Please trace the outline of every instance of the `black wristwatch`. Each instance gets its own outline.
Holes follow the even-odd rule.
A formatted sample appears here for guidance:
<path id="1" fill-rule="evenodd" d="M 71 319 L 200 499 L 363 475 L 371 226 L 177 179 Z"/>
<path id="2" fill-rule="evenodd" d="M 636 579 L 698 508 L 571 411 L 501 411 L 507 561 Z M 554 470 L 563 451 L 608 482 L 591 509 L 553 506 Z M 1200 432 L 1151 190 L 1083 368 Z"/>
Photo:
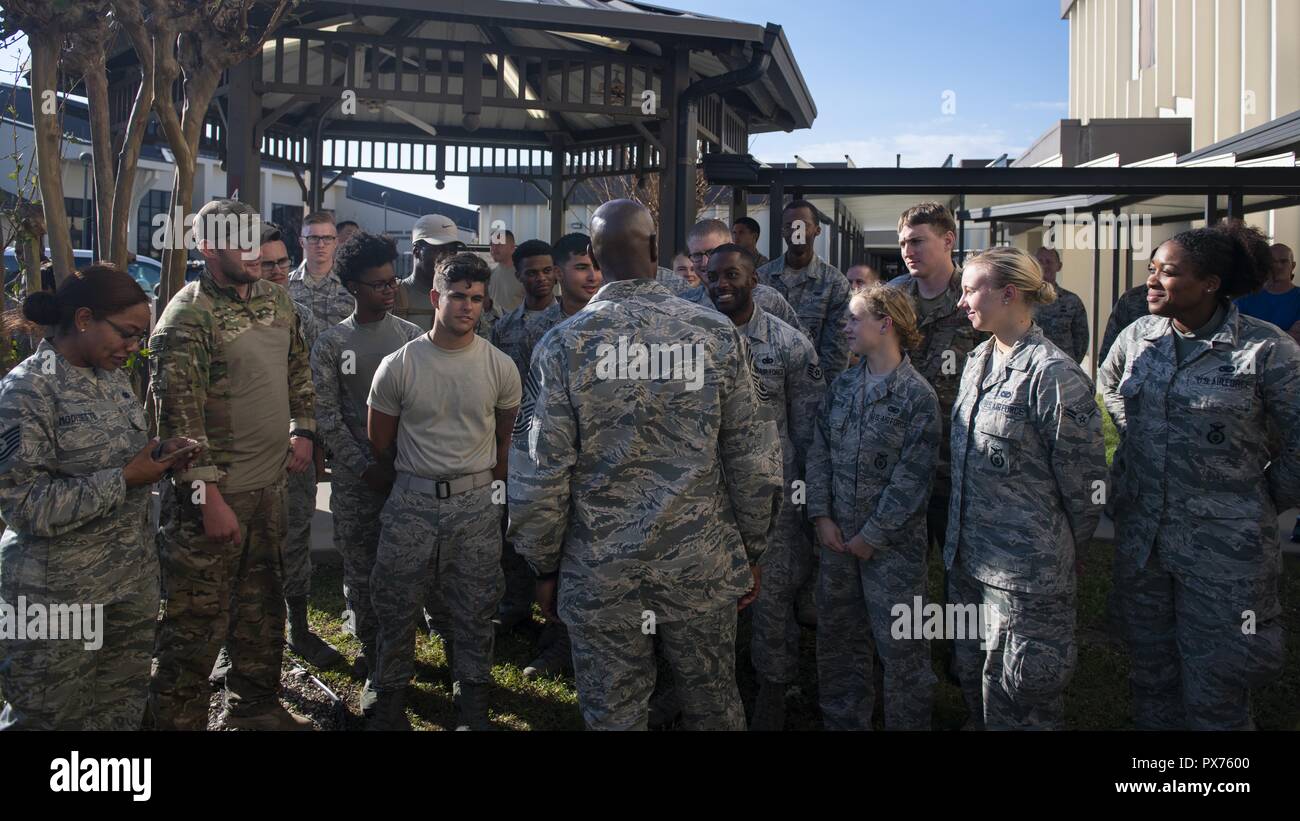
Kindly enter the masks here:
<path id="1" fill-rule="evenodd" d="M 306 438 L 313 442 L 314 445 L 319 445 L 319 439 L 317 435 L 314 431 L 303 429 L 295 429 L 290 432 L 290 436 L 292 437 L 296 436 Z"/>

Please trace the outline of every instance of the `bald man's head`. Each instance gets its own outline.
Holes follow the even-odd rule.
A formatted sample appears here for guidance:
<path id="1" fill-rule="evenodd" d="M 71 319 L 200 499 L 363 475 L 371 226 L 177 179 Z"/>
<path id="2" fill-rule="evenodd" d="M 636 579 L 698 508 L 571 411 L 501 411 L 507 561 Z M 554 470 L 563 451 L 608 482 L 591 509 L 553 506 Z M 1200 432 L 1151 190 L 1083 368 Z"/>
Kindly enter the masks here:
<path id="1" fill-rule="evenodd" d="M 605 280 L 621 280 L 655 277 L 657 264 L 656 234 L 653 220 L 647 208 L 632 200 L 620 199 L 608 202 L 598 208 L 591 220 L 591 256 L 596 260 Z"/>
<path id="2" fill-rule="evenodd" d="M 1275 243 L 1270 249 L 1273 261 L 1272 278 L 1277 283 L 1289 282 L 1293 279 L 1296 266 L 1295 256 L 1291 248 L 1283 243 Z"/>

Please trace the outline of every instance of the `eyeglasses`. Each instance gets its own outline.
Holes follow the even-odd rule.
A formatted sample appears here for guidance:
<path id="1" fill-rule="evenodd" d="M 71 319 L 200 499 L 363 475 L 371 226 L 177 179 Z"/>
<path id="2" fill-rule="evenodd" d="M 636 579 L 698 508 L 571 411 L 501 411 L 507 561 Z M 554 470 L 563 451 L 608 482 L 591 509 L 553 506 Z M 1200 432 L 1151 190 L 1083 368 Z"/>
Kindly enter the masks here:
<path id="1" fill-rule="evenodd" d="M 710 249 L 702 252 L 691 253 L 687 256 L 694 261 L 698 261 L 706 258 L 713 253 L 714 249 Z"/>
<path id="2" fill-rule="evenodd" d="M 333 243 L 337 241 L 337 235 L 311 235 L 302 237 L 303 243 L 307 245 L 315 246 Z"/>
<path id="3" fill-rule="evenodd" d="M 268 273 L 274 272 L 277 269 L 288 269 L 292 267 L 292 259 L 285 257 L 277 260 L 265 261 L 261 261 L 261 270 Z"/>
<path id="4" fill-rule="evenodd" d="M 147 331 L 136 334 L 131 333 L 109 319 L 105 318 L 101 321 L 103 321 L 112 327 L 122 340 L 128 342 L 134 341 L 141 347 L 147 346 L 148 335 Z"/>
<path id="5" fill-rule="evenodd" d="M 358 283 L 366 286 L 376 291 L 396 290 L 399 286 L 399 280 L 395 277 L 390 279 L 378 282 L 369 282 L 362 280 L 357 280 Z"/>

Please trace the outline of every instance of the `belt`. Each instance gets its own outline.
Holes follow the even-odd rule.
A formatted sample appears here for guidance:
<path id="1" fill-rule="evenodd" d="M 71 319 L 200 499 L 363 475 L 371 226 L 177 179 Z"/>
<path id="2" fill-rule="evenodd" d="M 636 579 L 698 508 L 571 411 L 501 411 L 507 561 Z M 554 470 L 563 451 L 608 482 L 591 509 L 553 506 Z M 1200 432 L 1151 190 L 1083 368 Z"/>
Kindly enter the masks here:
<path id="1" fill-rule="evenodd" d="M 494 480 L 490 469 L 449 479 L 431 479 L 404 472 L 398 473 L 394 485 L 397 487 L 434 495 L 437 499 L 445 499 L 457 494 L 489 485 Z"/>

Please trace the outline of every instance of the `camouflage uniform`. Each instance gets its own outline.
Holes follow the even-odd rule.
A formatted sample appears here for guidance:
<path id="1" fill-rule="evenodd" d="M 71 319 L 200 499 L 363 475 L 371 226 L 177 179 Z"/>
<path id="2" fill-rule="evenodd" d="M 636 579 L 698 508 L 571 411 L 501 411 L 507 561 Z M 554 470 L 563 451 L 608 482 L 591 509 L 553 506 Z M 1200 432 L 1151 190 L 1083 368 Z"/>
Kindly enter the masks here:
<path id="1" fill-rule="evenodd" d="M 949 529 L 943 557 L 949 573 L 949 604 L 982 607 L 995 615 L 996 642 L 981 650 L 978 636 L 954 641 L 954 661 L 971 716 L 991 729 L 1062 729 L 1064 724 L 1064 691 L 1075 667 L 1075 548 L 1092 538 L 1102 511 L 1106 465 L 1100 416 L 1089 378 L 1033 325 L 1001 362 L 994 361 L 995 340 L 990 339 L 971 352 L 964 369 L 952 419 L 952 488 Z"/>
<path id="2" fill-rule="evenodd" d="M 317 282 L 308 273 L 305 261 L 290 273 L 287 288 L 293 300 L 306 306 L 316 318 L 322 329 L 334 326 L 352 314 L 355 309 L 355 299 L 332 270 Z"/>
<path id="3" fill-rule="evenodd" d="M 1120 333 L 1138 319 L 1148 315 L 1147 293 L 1148 289 L 1144 283 L 1125 292 L 1113 307 L 1106 328 L 1098 355 L 1099 363 L 1104 363 L 1108 357 L 1109 351 Z"/>
<path id="4" fill-rule="evenodd" d="M 380 532 L 380 513 L 388 497 L 372 488 L 360 477 L 375 462 L 367 435 L 367 402 L 369 385 L 382 358 L 371 351 L 362 351 L 352 342 L 359 328 L 354 315 L 322 333 L 310 352 L 319 430 L 332 455 L 331 508 L 334 526 L 334 544 L 343 561 L 344 595 L 353 614 L 355 633 L 362 645 L 362 654 L 373 661 L 376 625 L 370 590 L 370 575 L 373 570 Z M 410 341 L 423 334 L 417 326 L 388 314 L 382 321 L 398 340 Z"/>
<path id="5" fill-rule="evenodd" d="M 782 448 L 784 492 L 760 565 L 762 569 L 761 595 L 752 604 L 751 652 L 754 669 L 768 682 L 791 684 L 797 675 L 800 630 L 795 618 L 794 602 L 797 591 L 810 579 L 812 551 L 809 527 L 800 505 L 793 502 L 795 483 L 802 480 L 816 417 L 826 386 L 813 345 L 799 330 L 769 315 L 756 305 L 751 319 L 739 329 L 749 346 L 751 366 L 761 385 L 759 409 L 776 423 Z"/>
<path id="6" fill-rule="evenodd" d="M 1282 670 L 1284 651 L 1279 585 L 1282 564 L 1276 513 L 1300 503 L 1300 350 L 1286 332 L 1228 306 L 1221 324 L 1178 364 L 1171 319 L 1144 316 L 1120 333 L 1097 378 L 1101 394 L 1122 438 L 1113 465 L 1113 500 L 1117 539 L 1116 586 L 1131 653 L 1131 683 L 1137 727 L 1148 729 L 1241 729 L 1250 728 L 1249 689 L 1276 677 Z M 1246 611 L 1253 612 L 1253 633 L 1243 626 Z"/>
<path id="7" fill-rule="evenodd" d="M 312 569 L 310 553 L 310 531 L 316 508 L 317 476 L 314 458 L 307 470 L 297 474 L 288 474 L 286 495 L 287 515 L 287 530 L 283 554 L 283 586 L 286 599 L 310 596 Z M 295 300 L 294 306 L 299 318 L 299 326 L 306 349 L 309 353 L 324 327 L 307 306 Z"/>
<path id="8" fill-rule="evenodd" d="M 681 295 L 693 287 L 670 269 L 659 266 L 656 271 L 655 281 L 666 287 L 675 295 Z"/>
<path id="9" fill-rule="evenodd" d="M 0 541 L 0 602 L 16 609 L 20 596 L 30 605 L 103 605 L 99 649 L 87 650 L 84 641 L 74 638 L 13 638 L 0 640 L 0 687 L 8 704 L 0 715 L 0 729 L 139 730 L 144 713 L 159 600 L 158 557 L 147 535 L 149 486 L 126 487 L 122 469 L 149 441 L 146 418 L 124 369 L 108 372 L 74 367 L 43 340 L 35 352 L 0 381 L 0 514 L 9 527 Z"/>
<path id="10" fill-rule="evenodd" d="M 929 730 L 935 680 L 930 664 L 929 644 L 922 636 L 894 637 L 892 608 L 901 603 L 911 607 L 925 596 L 927 552 L 925 509 L 938 458 L 941 422 L 936 393 L 905 357 L 894 371 L 875 383 L 868 381 L 865 360 L 836 379 L 818 416 L 807 466 L 808 518 L 830 517 L 840 528 L 846 542 L 858 534 L 876 550 L 869 561 L 822 547 L 818 586 L 817 658 L 820 702 L 826 730 L 870 730 L 874 703 L 873 650 L 880 655 L 884 670 L 886 728 Z"/>
<path id="11" fill-rule="evenodd" d="M 227 704 L 232 714 L 256 712 L 276 702 L 284 643 L 283 544 L 287 523 L 284 470 L 290 429 L 315 430 L 314 399 L 309 360 L 292 300 L 284 290 L 264 280 L 250 284 L 247 299 L 241 299 L 233 288 L 218 286 L 206 270 L 199 280 L 186 285 L 167 306 L 150 340 L 159 437 L 188 436 L 204 446 L 187 470 L 175 475 L 158 541 L 166 600 L 157 643 L 157 662 L 150 689 L 159 728 L 205 729 L 209 702 L 208 675 L 224 639 L 232 666 L 227 677 Z M 215 484 L 241 525 L 241 543 L 214 543 L 205 536 L 198 498 L 208 484 Z M 266 454 L 248 431 L 261 435 L 275 425 L 258 427 L 258 417 L 285 420 L 283 452 Z M 230 475 L 270 461 L 273 479 L 252 488 Z M 270 407 L 253 390 L 270 393 L 278 407 Z M 279 373 L 278 357 L 283 353 L 285 365 Z M 264 370 L 271 359 L 276 371 Z"/>
<path id="12" fill-rule="evenodd" d="M 504 587 L 501 567 L 503 496 L 493 485 L 496 445 L 492 443 L 492 460 L 484 469 L 452 476 L 422 476 L 404 471 L 403 458 L 418 465 L 420 455 L 401 450 L 402 430 L 436 424 L 429 409 L 416 407 L 420 374 L 407 371 L 402 360 L 417 345 L 437 346 L 423 337 L 385 358 L 376 373 L 367 402 L 372 409 L 399 417 L 397 479 L 380 516 L 381 530 L 369 587 L 377 624 L 375 665 L 370 685 L 378 694 L 402 692 L 414 674 L 416 622 L 422 605 L 428 613 L 429 627 L 451 642 L 448 648 L 455 690 L 468 686 L 490 684 L 494 644 L 493 621 Z M 486 383 L 497 392 L 492 396 L 494 413 L 516 405 L 521 391 L 516 370 L 506 368 L 507 380 L 501 384 Z M 486 350 L 486 358 L 505 357 L 487 342 L 471 341 Z M 465 371 L 465 379 L 488 379 L 487 370 Z M 482 408 L 466 409 L 462 413 L 481 413 Z"/>
<path id="13" fill-rule="evenodd" d="M 689 306 L 652 280 L 606 282 L 584 310 L 549 331 L 535 352 L 510 455 L 510 538 L 539 575 L 558 572 L 558 612 L 571 631 L 580 708 L 589 728 L 645 728 L 655 666 L 651 632 L 656 633 L 673 668 L 687 727 L 698 729 L 743 729 L 745 720 L 734 677 L 736 600 L 753 586 L 749 566 L 760 560 L 779 499 L 781 455 L 775 424 L 756 415 L 758 390 L 739 331 L 719 312 Z M 622 379 L 607 370 L 622 340 L 643 344 L 681 344 L 698 355 L 700 390 L 686 390 L 679 379 Z"/>
<path id="14" fill-rule="evenodd" d="M 1090 336 L 1087 312 L 1081 299 L 1074 293 L 1058 285 L 1054 285 L 1058 299 L 1048 304 L 1035 306 L 1034 320 L 1041 328 L 1046 338 L 1054 343 L 1077 363 L 1081 363 L 1087 354 Z"/>
<path id="15" fill-rule="evenodd" d="M 839 270 L 814 254 L 812 260 L 804 269 L 794 270 L 787 265 L 784 255 L 758 268 L 759 283 L 776 289 L 796 311 L 799 325 L 816 347 L 820 362 L 828 382 L 833 381 L 848 365 L 848 343 L 842 331 L 848 315 L 850 289 L 847 280 Z"/>
<path id="16" fill-rule="evenodd" d="M 524 303 L 492 325 L 491 343 L 510 357 L 518 370 L 522 384 L 527 377 L 533 349 L 542 336 L 563 316 L 559 301 L 554 301 L 542 310 L 530 311 Z M 502 552 L 502 569 L 505 579 L 505 589 L 500 608 L 503 619 L 512 619 L 520 614 L 527 615 L 534 597 L 534 577 L 527 564 L 507 541 Z"/>
<path id="17" fill-rule="evenodd" d="M 759 283 L 752 291 L 752 298 L 755 306 L 762 309 L 766 314 L 802 331 L 802 327 L 794 310 L 781 294 L 773 288 Z M 676 294 L 679 296 L 709 309 L 717 310 L 706 286 L 702 284 Z"/>
<path id="18" fill-rule="evenodd" d="M 493 330 L 495 323 L 501 319 L 503 315 L 500 309 L 494 304 L 490 310 L 484 309 L 476 326 L 475 333 L 480 337 L 490 342 L 492 339 Z"/>
<path id="19" fill-rule="evenodd" d="M 976 345 L 988 338 L 988 334 L 974 330 L 964 311 L 956 308 L 961 296 L 961 269 L 958 265 L 953 272 L 946 290 L 928 310 L 921 299 L 918 281 L 909 274 L 892 279 L 888 285 L 901 288 L 911 296 L 916 309 L 922 342 L 914 357 L 915 366 L 935 391 L 940 405 L 942 441 L 934 486 L 927 512 L 927 524 L 930 542 L 943 546 L 947 537 L 950 488 L 950 421 L 967 357 Z"/>
<path id="20" fill-rule="evenodd" d="M 407 686 L 415 672 L 414 646 L 417 616 L 421 606 L 426 606 L 432 628 L 451 642 L 452 678 L 458 685 L 490 683 L 495 633 L 492 622 L 504 585 L 500 564 L 502 507 L 494 502 L 490 477 L 480 486 L 439 499 L 431 481 L 401 473 L 381 513 L 381 533 L 369 586 L 377 620 L 377 661 L 370 685 L 377 691 L 397 691 Z"/>

